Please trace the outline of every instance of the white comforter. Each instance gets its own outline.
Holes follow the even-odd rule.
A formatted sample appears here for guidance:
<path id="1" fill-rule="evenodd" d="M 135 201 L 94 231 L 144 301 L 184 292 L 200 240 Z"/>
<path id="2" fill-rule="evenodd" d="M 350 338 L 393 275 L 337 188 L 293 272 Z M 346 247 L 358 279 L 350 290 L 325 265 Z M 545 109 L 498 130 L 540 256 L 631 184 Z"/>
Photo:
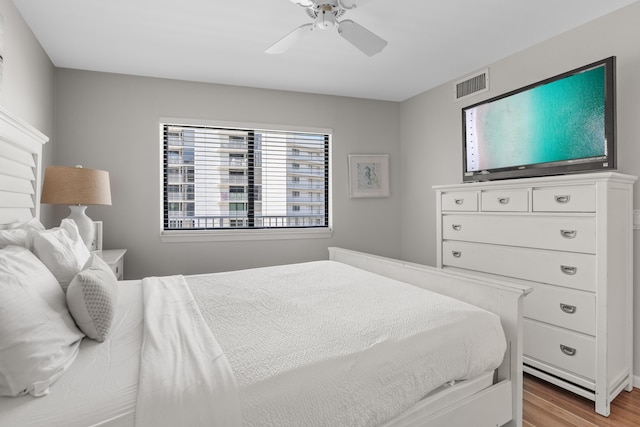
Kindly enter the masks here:
<path id="1" fill-rule="evenodd" d="M 417 402 L 432 390 L 452 380 L 470 378 L 500 366 L 507 344 L 497 315 L 459 301 L 332 261 L 319 261 L 308 263 L 189 277 L 188 284 L 207 323 L 227 357 L 237 381 L 244 426 L 374 426 L 383 423 Z"/>
<path id="2" fill-rule="evenodd" d="M 143 339 L 140 361 L 140 372 L 135 427 L 186 426 L 211 426 L 240 427 L 241 419 L 236 384 L 229 364 L 215 338 L 205 324 L 191 293 L 182 276 L 170 276 L 160 278 L 152 277 L 143 279 L 144 309 L 144 320 Z"/>

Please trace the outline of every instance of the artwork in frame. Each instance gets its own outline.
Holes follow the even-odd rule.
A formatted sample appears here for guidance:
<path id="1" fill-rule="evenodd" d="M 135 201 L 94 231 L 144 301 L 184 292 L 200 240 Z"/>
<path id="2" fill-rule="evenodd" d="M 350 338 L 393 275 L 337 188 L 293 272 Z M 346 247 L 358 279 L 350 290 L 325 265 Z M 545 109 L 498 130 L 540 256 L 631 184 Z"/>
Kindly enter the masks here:
<path id="1" fill-rule="evenodd" d="M 94 222 L 95 230 L 95 237 L 90 248 L 91 251 L 102 251 L 103 243 L 103 222 L 101 221 L 92 221 Z"/>
<path id="2" fill-rule="evenodd" d="M 389 184 L 389 155 L 349 155 L 349 171 L 350 193 L 350 198 L 375 197 L 387 197 L 390 195 Z"/>

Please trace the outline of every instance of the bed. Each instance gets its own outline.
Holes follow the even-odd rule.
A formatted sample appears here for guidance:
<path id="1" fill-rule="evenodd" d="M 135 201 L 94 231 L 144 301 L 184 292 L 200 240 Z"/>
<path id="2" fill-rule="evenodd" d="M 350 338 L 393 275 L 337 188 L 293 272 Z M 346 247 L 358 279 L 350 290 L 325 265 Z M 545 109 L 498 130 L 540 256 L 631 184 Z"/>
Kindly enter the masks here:
<path id="1" fill-rule="evenodd" d="M 477 426 L 522 426 L 522 300 L 530 288 L 468 276 L 340 248 L 329 248 L 328 260 L 205 275 L 152 277 L 118 282 L 104 274 L 98 258 L 91 254 L 75 277 L 53 296 L 65 334 L 63 347 L 68 353 L 53 381 L 26 390 L 17 397 L 0 396 L 0 425 L 131 426 L 174 425 L 214 425 Z M 47 137 L 0 108 L 0 180 L 0 224 L 17 229 L 15 224 L 30 224 L 39 214 L 40 151 Z M 39 268 L 39 277 L 53 275 L 42 288 L 61 277 L 35 245 L 51 233 L 61 233 L 68 223 L 54 230 L 27 231 L 34 249 L 9 244 L 0 255 L 0 275 L 13 268 L 11 260 L 28 265 L 15 274 L 27 276 Z M 87 301 L 77 298 L 77 284 L 88 278 L 104 278 L 112 293 L 108 327 L 86 316 Z M 0 389 L 2 393 L 2 375 L 12 368 L 0 359 Z M 65 291 L 68 309 L 58 300 Z M 23 312 L 7 305 L 19 317 Z M 78 302 L 86 304 L 79 315 Z"/>

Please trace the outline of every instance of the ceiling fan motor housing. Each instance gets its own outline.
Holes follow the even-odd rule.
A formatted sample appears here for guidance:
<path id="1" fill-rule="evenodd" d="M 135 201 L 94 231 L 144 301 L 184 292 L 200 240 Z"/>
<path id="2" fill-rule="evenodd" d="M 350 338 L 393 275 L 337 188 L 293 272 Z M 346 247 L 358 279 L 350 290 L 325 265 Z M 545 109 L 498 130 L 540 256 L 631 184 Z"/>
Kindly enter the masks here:
<path id="1" fill-rule="evenodd" d="M 324 29 L 329 29 L 333 28 L 336 24 L 336 15 L 334 11 L 333 6 L 329 5 L 319 5 L 319 9 L 317 13 L 318 13 L 316 20 L 316 24 L 319 28 Z"/>

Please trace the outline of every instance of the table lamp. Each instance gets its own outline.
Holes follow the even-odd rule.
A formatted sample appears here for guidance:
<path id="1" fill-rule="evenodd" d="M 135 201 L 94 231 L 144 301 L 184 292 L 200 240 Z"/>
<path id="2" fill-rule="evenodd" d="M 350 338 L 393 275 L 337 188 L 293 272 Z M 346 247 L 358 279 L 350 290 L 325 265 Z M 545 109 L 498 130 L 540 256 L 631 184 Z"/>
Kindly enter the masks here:
<path id="1" fill-rule="evenodd" d="M 95 247 L 95 227 L 93 221 L 84 213 L 88 205 L 111 205 L 111 199 L 109 179 L 109 175 L 107 171 L 84 168 L 82 166 L 68 167 L 53 166 L 46 168 L 45 173 L 41 199 L 41 203 L 69 205 L 71 212 L 67 218 L 74 220 L 85 245 L 92 251 Z"/>

